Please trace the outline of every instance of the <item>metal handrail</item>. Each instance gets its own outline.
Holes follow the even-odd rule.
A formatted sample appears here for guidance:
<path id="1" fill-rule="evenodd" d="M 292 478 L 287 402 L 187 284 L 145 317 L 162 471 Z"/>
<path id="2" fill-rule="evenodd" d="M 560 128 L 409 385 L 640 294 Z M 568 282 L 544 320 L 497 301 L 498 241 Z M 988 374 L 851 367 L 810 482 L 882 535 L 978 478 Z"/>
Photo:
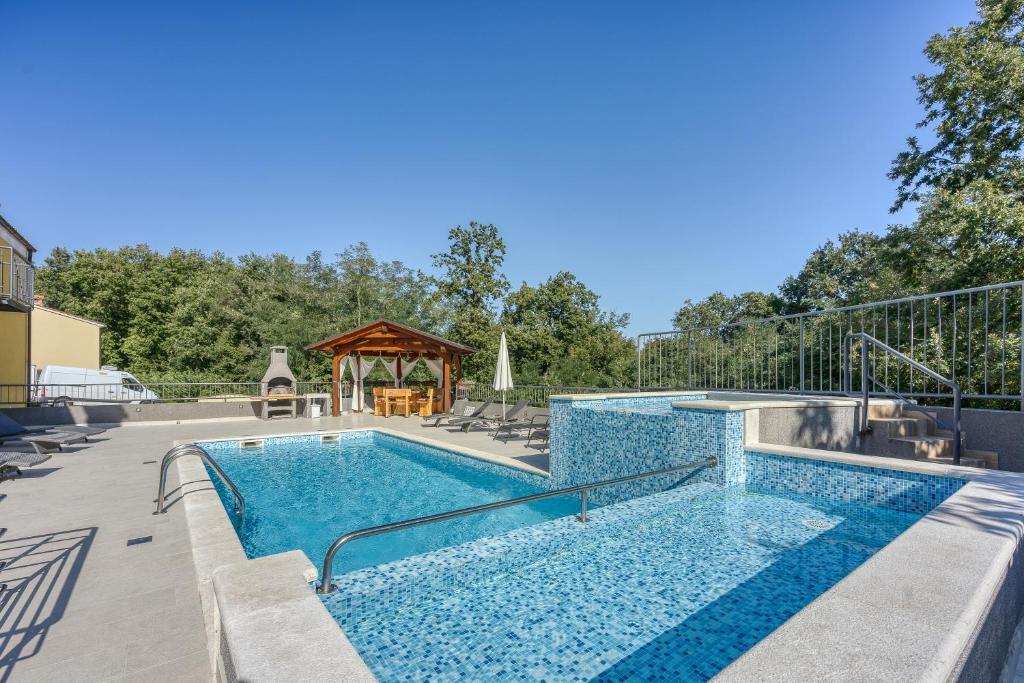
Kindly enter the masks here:
<path id="1" fill-rule="evenodd" d="M 329 549 L 325 557 L 319 583 L 316 589 L 317 594 L 327 594 L 336 590 L 337 586 L 330 582 L 334 557 L 340 548 L 348 542 L 361 538 L 422 525 L 550 498 L 576 493 L 580 494 L 580 514 L 575 518 L 581 522 L 587 522 L 587 497 L 590 489 L 691 469 L 717 466 L 718 460 L 717 456 L 710 456 L 704 460 L 683 465 L 591 483 L 494 502 L 357 530 L 347 533 L 336 539 Z"/>
<path id="2" fill-rule="evenodd" d="M 802 394 L 832 394 L 846 385 L 841 373 L 845 333 L 863 331 L 928 364 L 941 361 L 947 375 L 961 384 L 963 400 L 1015 401 L 1024 413 L 1024 346 L 1014 342 L 1024 328 L 1024 280 L 783 315 L 639 334 L 636 339 L 636 389 L 688 389 L 798 392 Z M 937 395 L 942 385 L 924 375 L 897 363 L 898 370 L 894 379 L 895 390 L 914 398 L 949 398 L 949 394 Z M 889 363 L 884 364 L 885 382 L 889 381 Z"/>
<path id="3" fill-rule="evenodd" d="M 245 501 L 240 491 L 223 470 L 204 449 L 194 444 L 181 444 L 172 448 L 164 455 L 162 460 L 155 514 L 161 514 L 166 513 L 165 502 L 166 477 L 171 463 L 180 457 L 187 455 L 196 455 L 214 471 L 221 480 L 231 491 L 235 499 L 235 511 L 240 518 L 244 518 L 245 510 Z"/>
<path id="4" fill-rule="evenodd" d="M 869 346 L 873 346 L 906 363 L 923 374 L 951 389 L 953 393 L 953 415 L 954 465 L 960 465 L 962 445 L 961 430 L 961 413 L 962 391 L 958 383 L 943 376 L 917 361 L 864 332 L 851 332 L 846 335 L 844 348 L 845 354 L 844 367 L 848 392 L 852 393 L 851 355 L 852 349 L 851 340 L 858 337 L 861 341 L 861 388 L 862 392 L 861 413 L 861 430 L 867 430 L 868 410 L 870 397 L 869 368 L 868 354 Z"/>

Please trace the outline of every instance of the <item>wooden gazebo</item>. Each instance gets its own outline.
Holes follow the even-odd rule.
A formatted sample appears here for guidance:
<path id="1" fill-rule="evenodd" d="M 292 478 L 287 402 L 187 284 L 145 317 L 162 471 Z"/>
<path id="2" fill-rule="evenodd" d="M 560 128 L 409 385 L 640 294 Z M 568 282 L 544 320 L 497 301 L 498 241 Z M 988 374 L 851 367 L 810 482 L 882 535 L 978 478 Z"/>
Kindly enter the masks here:
<path id="1" fill-rule="evenodd" d="M 461 381 L 462 357 L 476 353 L 477 349 L 391 321 L 380 319 L 308 346 L 307 350 L 332 354 L 332 415 L 340 414 L 341 405 L 339 389 L 343 362 L 350 356 L 359 361 L 365 355 L 396 358 L 396 385 L 402 382 L 402 357 L 411 355 L 442 362 L 441 389 L 442 404 L 445 412 L 450 409 L 452 389 L 451 370 L 454 365 L 456 373 L 456 382 Z M 355 391 L 362 391 L 361 363 L 352 363 Z"/>

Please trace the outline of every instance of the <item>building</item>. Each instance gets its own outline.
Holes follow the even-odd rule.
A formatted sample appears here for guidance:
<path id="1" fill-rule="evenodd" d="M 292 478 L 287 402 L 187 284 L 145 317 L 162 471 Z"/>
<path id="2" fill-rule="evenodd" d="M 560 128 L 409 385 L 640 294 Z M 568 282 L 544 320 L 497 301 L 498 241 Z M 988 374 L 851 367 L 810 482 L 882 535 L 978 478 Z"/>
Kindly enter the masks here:
<path id="1" fill-rule="evenodd" d="M 100 336 L 103 324 L 89 319 L 73 315 L 47 307 L 42 295 L 36 295 L 31 317 L 30 364 L 39 369 L 49 365 L 59 365 L 95 369 L 100 368 Z"/>
<path id="2" fill-rule="evenodd" d="M 34 276 L 33 255 L 37 249 L 0 215 L 0 385 L 24 385 L 30 381 L 32 336 L 30 318 L 34 302 Z M 6 402 L 24 401 L 23 391 L 9 387 L 0 389 L 0 398 Z"/>

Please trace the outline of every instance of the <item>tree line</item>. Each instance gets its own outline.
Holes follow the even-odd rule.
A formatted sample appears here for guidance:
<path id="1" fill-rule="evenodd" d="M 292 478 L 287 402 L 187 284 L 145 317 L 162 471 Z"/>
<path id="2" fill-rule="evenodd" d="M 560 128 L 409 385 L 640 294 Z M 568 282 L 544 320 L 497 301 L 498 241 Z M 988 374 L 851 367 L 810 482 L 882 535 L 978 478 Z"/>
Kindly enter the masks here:
<path id="1" fill-rule="evenodd" d="M 514 291 L 502 271 L 506 247 L 496 226 L 474 222 L 449 230 L 450 250 L 432 256 L 438 273 L 432 276 L 398 262 L 378 259 L 364 242 L 356 243 L 329 259 L 317 251 L 300 261 L 283 254 L 248 254 L 238 258 L 175 248 L 163 255 L 144 244 L 117 249 L 53 250 L 38 271 L 38 288 L 49 306 L 104 323 L 100 352 L 103 363 L 126 368 L 145 381 L 255 381 L 264 373 L 270 345 L 288 345 L 292 369 L 300 379 L 329 380 L 331 367 L 325 355 L 305 352 L 306 345 L 381 317 L 446 336 L 481 350 L 464 363 L 466 378 L 487 382 L 493 373 L 500 330 L 505 329 L 518 382 L 620 387 L 631 380 L 635 346 L 622 334 L 629 317 L 601 309 L 598 296 L 569 272 L 560 272 L 535 286 L 524 282 Z"/>

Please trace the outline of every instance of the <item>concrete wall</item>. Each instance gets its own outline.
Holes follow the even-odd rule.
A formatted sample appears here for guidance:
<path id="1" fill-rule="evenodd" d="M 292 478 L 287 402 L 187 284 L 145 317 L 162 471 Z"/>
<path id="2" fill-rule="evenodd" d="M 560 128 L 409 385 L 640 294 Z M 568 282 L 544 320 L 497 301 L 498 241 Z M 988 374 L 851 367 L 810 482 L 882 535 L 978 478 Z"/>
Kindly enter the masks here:
<path id="1" fill-rule="evenodd" d="M 1024 471 L 1024 413 L 1019 411 L 1001 410 L 963 409 L 961 417 L 961 427 L 966 436 L 965 441 L 967 449 L 995 451 L 999 458 L 999 469 L 1020 472 Z M 946 429 L 952 429 L 952 409 L 943 407 L 928 407 L 927 411 L 935 413 L 940 427 Z"/>
<path id="2" fill-rule="evenodd" d="M 24 312 L 0 311 L 0 384 L 24 385 L 27 381 L 30 362 L 29 347 L 29 314 Z M 19 389 L 15 395 L 10 389 L 0 389 L 0 401 L 17 401 L 24 400 L 24 389 Z"/>
<path id="3" fill-rule="evenodd" d="M 102 326 L 98 323 L 40 306 L 36 306 L 31 315 L 32 332 L 31 345 L 31 353 L 32 363 L 40 368 L 49 365 L 60 365 L 96 369 L 100 368 L 100 334 Z"/>
<path id="4" fill-rule="evenodd" d="M 827 450 L 839 450 L 859 453 L 859 442 L 860 420 L 856 406 L 838 406 L 833 407 L 781 408 L 760 408 L 758 442 Z"/>
<path id="5" fill-rule="evenodd" d="M 193 402 L 171 403 L 93 405 L 75 405 L 64 407 L 37 407 L 4 409 L 2 412 L 23 425 L 92 424 L 114 424 L 151 421 L 169 421 L 201 419 L 247 418 L 258 417 L 262 405 L 258 402 Z"/>

